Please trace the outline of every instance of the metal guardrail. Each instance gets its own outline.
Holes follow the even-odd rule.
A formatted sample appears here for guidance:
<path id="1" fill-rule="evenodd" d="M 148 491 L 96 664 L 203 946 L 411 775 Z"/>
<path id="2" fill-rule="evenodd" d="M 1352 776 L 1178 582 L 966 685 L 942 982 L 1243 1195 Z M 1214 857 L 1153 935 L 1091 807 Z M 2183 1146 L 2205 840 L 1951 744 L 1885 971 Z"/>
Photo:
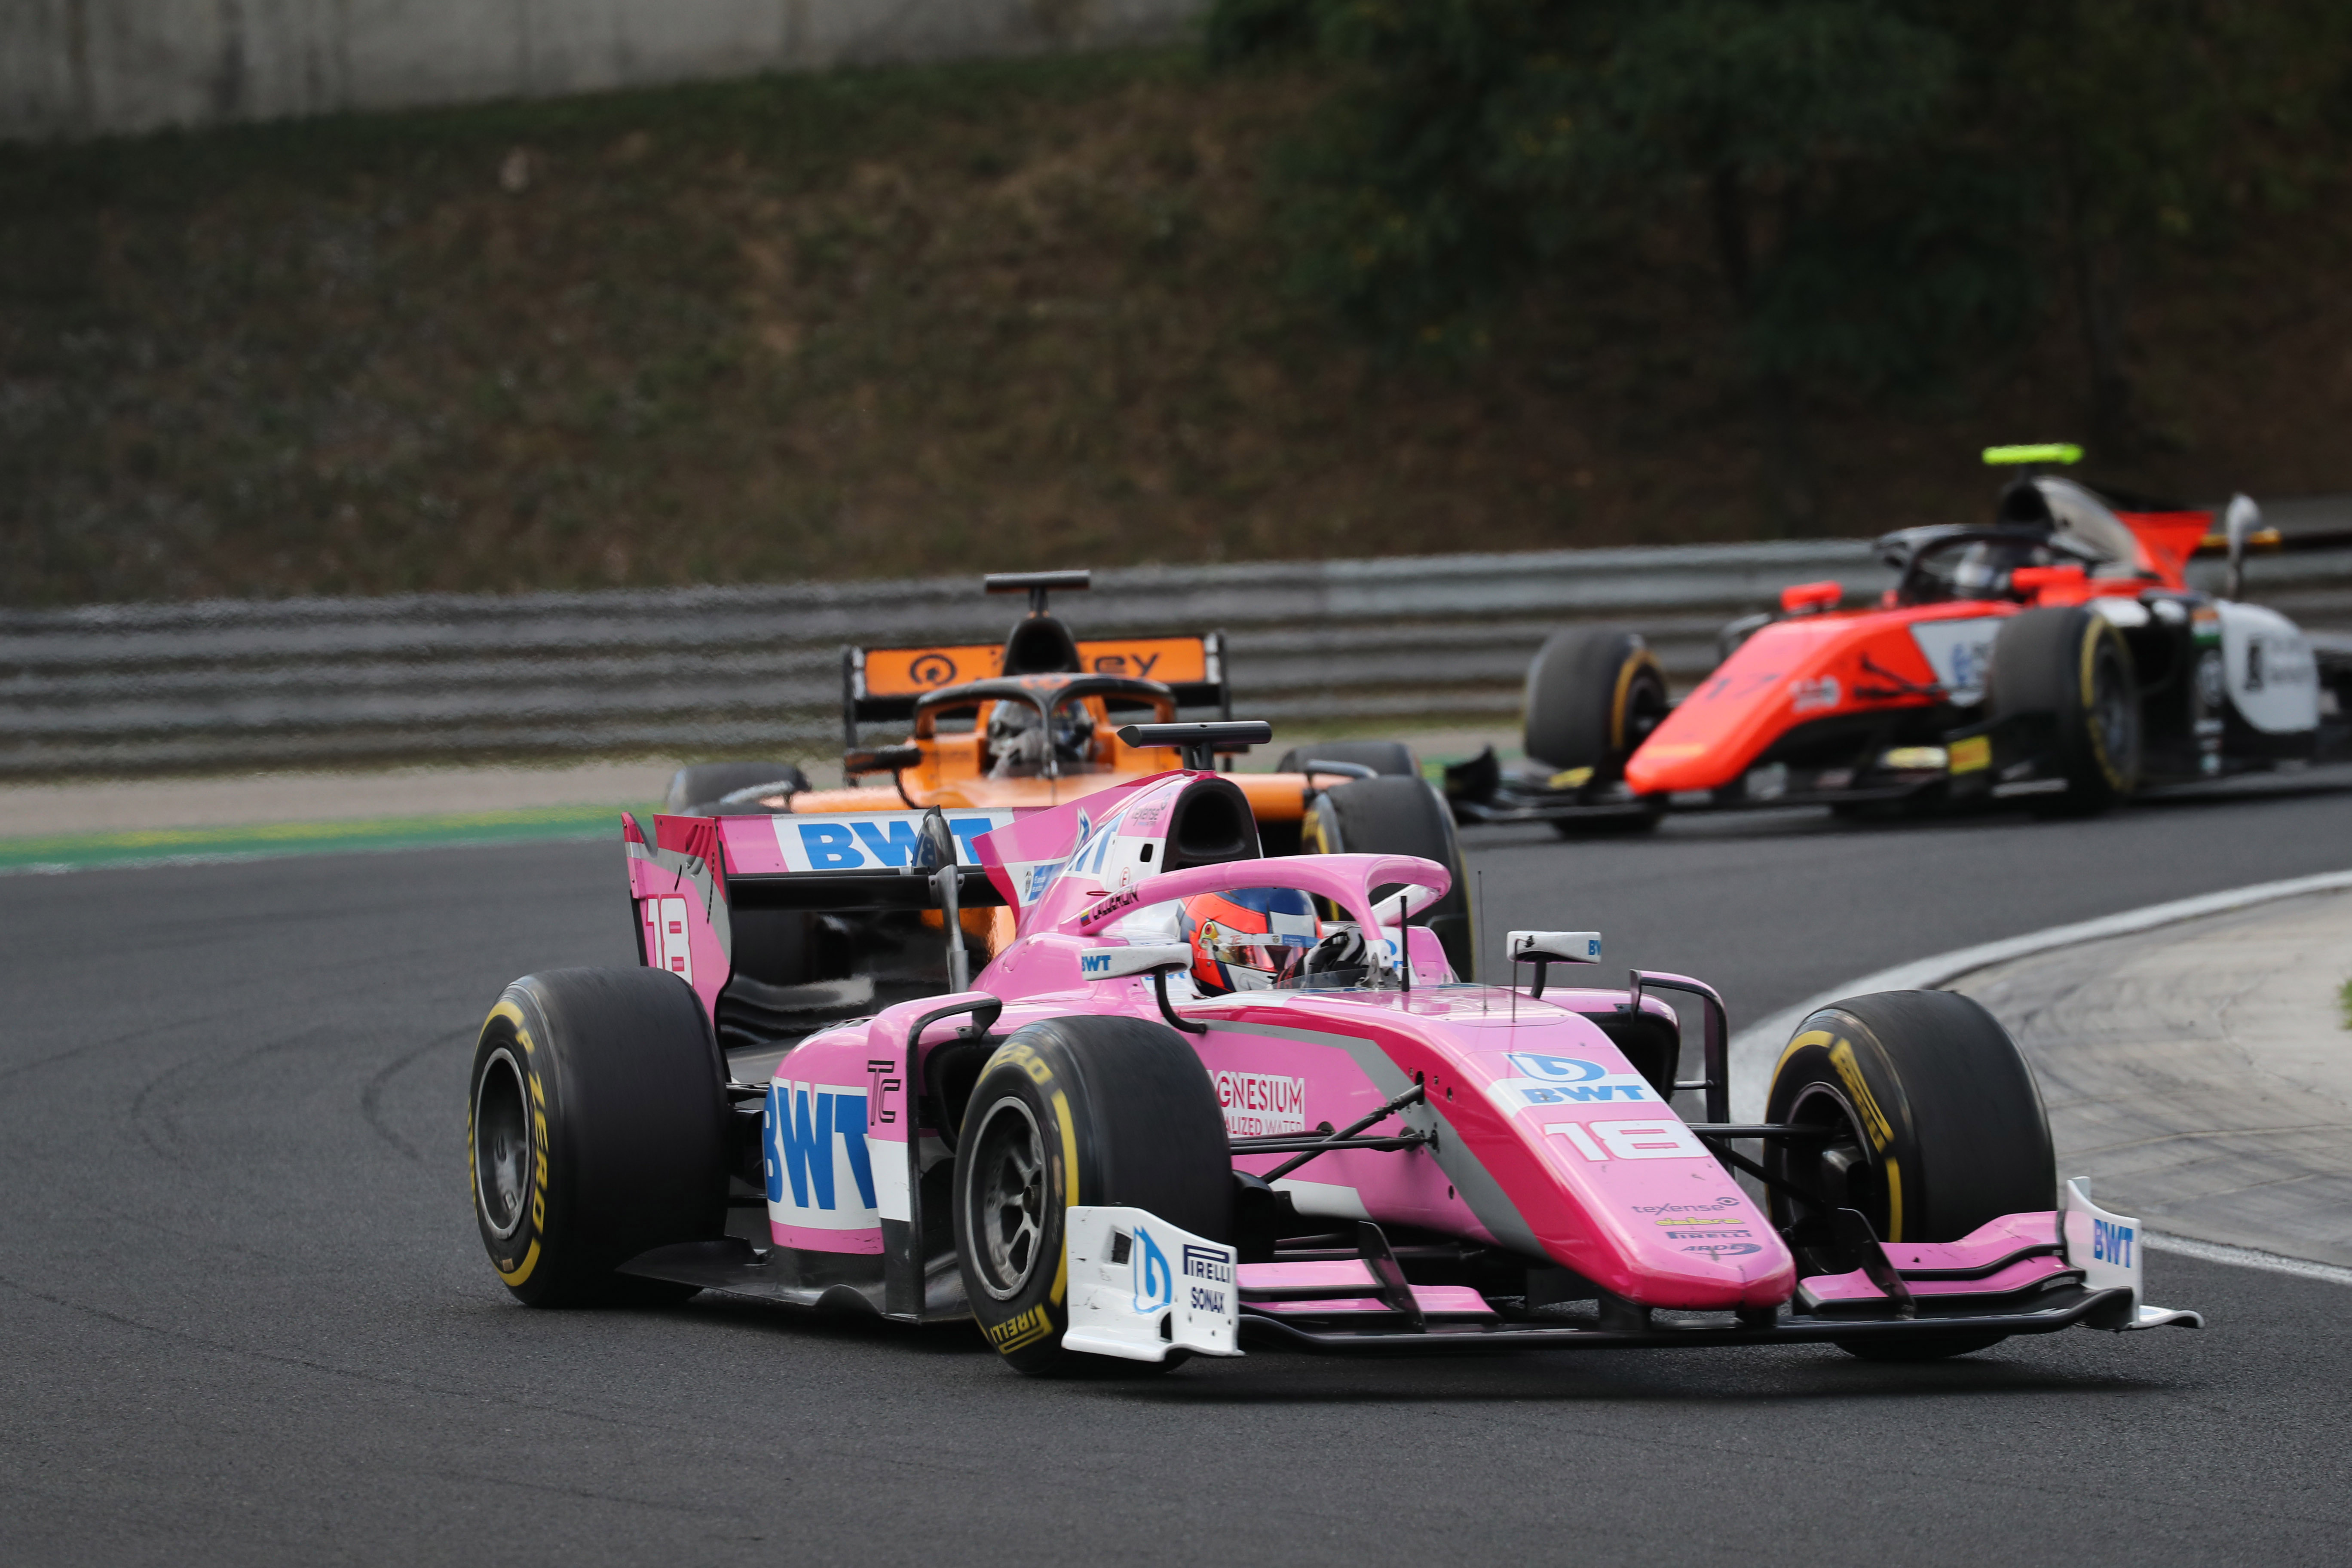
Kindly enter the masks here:
<path id="1" fill-rule="evenodd" d="M 738 751 L 757 747 L 820 754 L 839 745 L 840 646 L 998 638 L 1014 608 L 963 576 L 897 582 L 534 595 L 211 602 L 0 613 L 0 776 L 322 764 L 413 758 Z M 1622 620 L 1648 633 L 1670 674 L 1687 680 L 1712 666 L 1715 633 L 1727 617 L 1771 604 L 1789 583 L 1835 577 L 1856 600 L 1888 581 L 1865 542 L 1837 540 L 1108 571 L 1055 606 L 1082 636 L 1225 628 L 1238 713 L 1276 720 L 1515 713 L 1527 661 L 1550 630 L 1573 621 Z M 2254 562 L 2251 588 L 2316 624 L 2352 624 L 2352 550 Z"/>

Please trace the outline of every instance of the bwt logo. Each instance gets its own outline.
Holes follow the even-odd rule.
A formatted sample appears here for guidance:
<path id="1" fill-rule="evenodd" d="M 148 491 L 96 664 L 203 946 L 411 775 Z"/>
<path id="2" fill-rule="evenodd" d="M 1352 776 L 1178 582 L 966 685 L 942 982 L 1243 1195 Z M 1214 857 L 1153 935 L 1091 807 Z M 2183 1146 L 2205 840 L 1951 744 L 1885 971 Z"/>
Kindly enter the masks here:
<path id="1" fill-rule="evenodd" d="M 1557 1088 L 1540 1087 L 1521 1091 L 1523 1099 L 1530 1105 L 1582 1102 L 1602 1102 L 1613 1100 L 1645 1101 L 1654 1100 L 1643 1085 L 1618 1083 L 1595 1085 L 1586 1084 L 1564 1085 Z"/>
<path id="2" fill-rule="evenodd" d="M 866 1133 L 867 1116 L 866 1093 L 832 1086 L 770 1083 L 762 1126 L 766 1198 L 772 1204 L 782 1204 L 789 1184 L 792 1207 L 831 1211 L 837 1206 L 834 1137 L 840 1137 L 861 1205 L 870 1211 L 877 1206 Z"/>
<path id="3" fill-rule="evenodd" d="M 1507 1058 L 1526 1076 L 1557 1083 L 1590 1082 L 1607 1076 L 1605 1069 L 1598 1064 L 1577 1058 L 1530 1053 L 1513 1053 Z"/>
<path id="4" fill-rule="evenodd" d="M 1134 1283 L 1133 1310 L 1139 1314 L 1154 1312 L 1171 1306 L 1174 1299 L 1174 1279 L 1169 1261 L 1148 1230 L 1139 1226 L 1135 1233 Z"/>
<path id="5" fill-rule="evenodd" d="M 1579 1058 L 1531 1053 L 1512 1053 L 1507 1058 L 1522 1074 L 1553 1087 L 1520 1088 L 1520 1096 L 1528 1105 L 1624 1101 L 1647 1101 L 1653 1099 L 1640 1081 L 1612 1075 L 1599 1064 Z"/>
<path id="6" fill-rule="evenodd" d="M 877 866 L 902 868 L 910 866 L 920 845 L 919 818 L 911 815 L 886 819 L 830 822 L 809 821 L 796 825 L 802 847 L 813 870 L 857 869 Z M 977 861 L 973 840 L 992 830 L 988 818 L 948 819 L 948 826 L 958 841 L 961 859 Z"/>
<path id="7" fill-rule="evenodd" d="M 1112 955 L 1107 952 L 1082 954 L 1081 959 L 1081 974 L 1092 975 L 1107 973 L 1110 967 Z"/>
<path id="8" fill-rule="evenodd" d="M 2134 1227 L 2095 1218 L 2093 1223 L 2092 1249 L 2094 1259 L 2125 1268 L 2133 1267 L 2132 1252 L 2135 1237 Z"/>

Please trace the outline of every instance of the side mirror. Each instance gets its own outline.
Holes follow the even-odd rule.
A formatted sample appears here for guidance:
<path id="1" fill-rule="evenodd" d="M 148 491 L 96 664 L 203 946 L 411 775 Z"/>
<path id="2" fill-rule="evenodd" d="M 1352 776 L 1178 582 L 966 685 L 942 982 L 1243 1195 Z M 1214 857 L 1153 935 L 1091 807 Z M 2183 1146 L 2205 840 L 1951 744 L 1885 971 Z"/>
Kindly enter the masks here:
<path id="1" fill-rule="evenodd" d="M 2232 498 L 2226 512 L 2227 569 L 2223 597 L 2235 601 L 2242 595 L 2243 559 L 2248 542 L 2262 521 L 2261 508 L 2249 497 L 2241 492 Z"/>
<path id="2" fill-rule="evenodd" d="M 1595 931 L 1514 931 L 1507 933 L 1507 952 L 1513 963 L 1531 963 L 1537 965 L 1536 978 L 1528 994 L 1538 999 L 1543 995 L 1550 963 L 1597 963 L 1601 960 L 1601 934 Z"/>
<path id="3" fill-rule="evenodd" d="M 1141 974 L 1176 973 L 1190 969 L 1192 960 L 1189 944 L 1179 943 L 1139 945 L 1098 950 L 1080 954 L 1081 976 L 1088 981 L 1128 977 Z"/>
<path id="4" fill-rule="evenodd" d="M 1119 741 L 1131 748 L 1181 748 L 1188 771 L 1214 772 L 1213 755 L 1240 752 L 1255 745 L 1271 742 L 1272 726 L 1263 721 L 1224 721 L 1217 722 L 1181 722 L 1126 725 L 1116 731 Z"/>
<path id="5" fill-rule="evenodd" d="M 1598 963 L 1601 957 L 1601 935 L 1593 931 L 1512 931 L 1507 935 L 1507 951 L 1515 963 Z"/>
<path id="6" fill-rule="evenodd" d="M 886 772 L 894 773 L 904 769 L 919 765 L 924 760 L 921 747 L 911 744 L 900 744 L 866 751 L 851 751 L 845 755 L 843 768 L 845 774 L 853 775 Z"/>
<path id="7" fill-rule="evenodd" d="M 1167 976 L 1190 969 L 1192 955 L 1187 943 L 1139 945 L 1093 951 L 1080 954 L 1081 976 L 1088 981 L 1121 978 L 1147 973 L 1153 976 L 1155 999 L 1162 1019 L 1172 1027 L 1185 1034 L 1206 1035 L 1209 1026 L 1182 1017 L 1171 1005 L 1167 990 Z"/>
<path id="8" fill-rule="evenodd" d="M 1833 579 L 1789 585 L 1782 590 L 1780 598 L 1782 611 L 1792 616 L 1812 614 L 1836 609 L 1843 598 L 1843 585 Z"/>

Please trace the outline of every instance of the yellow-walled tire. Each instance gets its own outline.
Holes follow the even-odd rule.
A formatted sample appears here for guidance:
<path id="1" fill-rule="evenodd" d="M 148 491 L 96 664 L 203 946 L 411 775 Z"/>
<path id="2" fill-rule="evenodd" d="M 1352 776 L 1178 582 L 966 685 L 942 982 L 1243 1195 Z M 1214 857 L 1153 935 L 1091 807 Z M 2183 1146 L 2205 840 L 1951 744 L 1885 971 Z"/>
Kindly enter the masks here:
<path id="1" fill-rule="evenodd" d="M 615 1275 L 615 1267 L 651 1247 L 723 1236 L 727 1194 L 725 1067 L 698 997 L 679 977 L 654 969 L 567 969 L 527 976 L 509 984 L 482 1026 L 469 1079 L 467 1147 L 474 1211 L 483 1243 L 502 1282 L 520 1301 L 542 1308 L 614 1300 L 649 1300 L 693 1293 Z"/>
<path id="2" fill-rule="evenodd" d="M 1004 1361 L 1026 1374 L 1066 1373 L 1102 1359 L 1062 1349 L 1069 1321 L 1065 1212 L 1072 1205 L 1137 1206 L 1191 1234 L 1223 1242 L 1232 1239 L 1232 1163 L 1223 1118 L 1208 1072 L 1185 1039 L 1162 1024 L 1135 1018 L 1077 1016 L 1027 1025 L 998 1048 L 981 1070 L 957 1139 L 953 1220 L 960 1268 L 974 1318 Z"/>
<path id="3" fill-rule="evenodd" d="M 1416 923 L 1429 927 L 1438 937 L 1455 976 L 1465 982 L 1475 980 L 1477 953 L 1469 879 L 1452 812 L 1441 793 L 1422 778 L 1381 777 L 1340 783 L 1317 795 L 1302 825 L 1301 849 L 1307 853 L 1360 853 L 1410 855 L 1447 867 L 1453 877 L 1448 893 L 1419 915 Z M 1374 889 L 1376 900 L 1394 896 L 1394 888 Z"/>
<path id="4" fill-rule="evenodd" d="M 1574 626 L 1557 631 L 1540 648 L 1528 668 L 1523 705 L 1524 745 L 1528 757 L 1562 770 L 1588 769 L 1597 783 L 1622 778 L 1625 762 L 1667 710 L 1668 689 L 1663 670 L 1643 636 L 1619 627 Z"/>
<path id="5" fill-rule="evenodd" d="M 2142 770 L 2142 722 L 2135 664 L 2116 625 L 2086 606 L 2033 607 L 2011 617 L 2001 626 L 1994 641 L 1988 679 L 1988 708 L 1996 721 L 2006 721 L 2013 732 L 2029 732 L 2038 738 L 2047 771 L 2065 782 L 2063 795 L 2032 797 L 2045 815 L 2086 816 L 2105 810 L 2137 790 Z"/>
<path id="6" fill-rule="evenodd" d="M 1774 1070 L 1768 1096 L 1766 1121 L 1820 1124 L 1838 1133 L 1827 1142 L 1775 1141 L 1767 1157 L 1775 1176 L 1861 1212 L 1884 1243 L 1953 1241 L 2005 1215 L 2048 1210 L 2056 1203 L 2055 1164 L 2046 1115 L 2030 1065 L 2005 1029 L 1978 1002 L 1952 992 L 1910 991 L 1859 995 L 1815 1011 L 1800 1025 Z M 1829 1218 L 1776 1187 L 1771 1208 L 1808 1273 L 1830 1267 L 1816 1242 L 1827 1235 Z M 1985 1348 L 2003 1336 L 1958 1332 L 1926 1339 L 1843 1343 L 1850 1352 L 1871 1359 L 1932 1359 Z"/>

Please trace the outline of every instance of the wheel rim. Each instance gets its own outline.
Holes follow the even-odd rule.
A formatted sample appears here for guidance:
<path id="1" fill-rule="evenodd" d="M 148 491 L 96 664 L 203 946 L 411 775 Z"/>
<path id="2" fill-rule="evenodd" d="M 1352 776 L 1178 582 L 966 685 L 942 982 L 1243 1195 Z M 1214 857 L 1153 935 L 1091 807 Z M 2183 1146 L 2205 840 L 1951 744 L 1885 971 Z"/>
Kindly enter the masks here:
<path id="1" fill-rule="evenodd" d="M 1629 689 L 1624 728 L 1623 752 L 1628 756 L 1641 745 L 1665 718 L 1671 708 L 1665 683 L 1654 669 L 1644 669 Z"/>
<path id="2" fill-rule="evenodd" d="M 1008 1300 L 1021 1293 L 1038 1268 L 1043 1245 L 1045 1200 L 1045 1163 L 1043 1141 L 1034 1117 L 1023 1101 L 1008 1096 L 989 1107 L 971 1146 L 973 1176 L 970 1189 L 970 1226 L 975 1267 L 983 1289 L 995 1300 Z"/>
<path id="3" fill-rule="evenodd" d="M 521 1223 L 528 1198 L 532 1157 L 529 1118 L 520 1071 L 510 1052 L 502 1047 L 492 1054 L 477 1086 L 474 1111 L 474 1158 L 477 1203 L 484 1223 L 500 1238 L 511 1236 Z"/>
<path id="4" fill-rule="evenodd" d="M 1850 1207 L 1863 1214 L 1881 1240 L 1888 1240 L 1891 1219 L 1884 1171 L 1861 1130 L 1863 1122 L 1844 1096 L 1827 1083 L 1813 1083 L 1800 1093 L 1785 1120 L 1794 1124 L 1834 1129 L 1834 1136 L 1821 1140 L 1790 1141 L 1781 1143 L 1772 1163 L 1777 1175 L 1826 1199 L 1830 1207 Z M 1831 1256 L 1841 1248 L 1827 1226 L 1832 1216 L 1808 1201 L 1789 1199 L 1775 1192 L 1773 1201 L 1776 1215 L 1791 1233 L 1791 1243 L 1801 1250 L 1817 1248 Z M 1822 1222 L 1818 1236 L 1809 1221 Z"/>

